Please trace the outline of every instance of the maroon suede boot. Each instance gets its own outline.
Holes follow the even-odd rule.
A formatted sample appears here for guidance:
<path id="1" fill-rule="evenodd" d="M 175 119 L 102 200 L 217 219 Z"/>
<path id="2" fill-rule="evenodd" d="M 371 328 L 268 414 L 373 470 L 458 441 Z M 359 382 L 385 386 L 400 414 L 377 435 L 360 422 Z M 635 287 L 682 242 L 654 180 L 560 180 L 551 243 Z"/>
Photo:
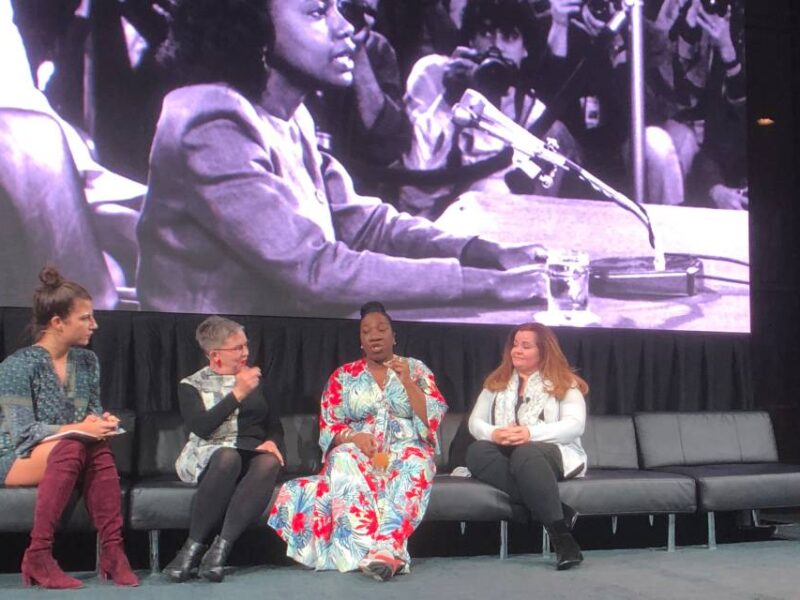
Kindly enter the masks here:
<path id="1" fill-rule="evenodd" d="M 55 528 L 68 502 L 86 462 L 86 448 L 81 441 L 64 439 L 55 446 L 48 458 L 44 476 L 37 489 L 33 528 L 30 535 L 31 541 L 23 557 L 21 569 L 24 586 L 29 586 L 35 583 L 44 588 L 59 589 L 78 588 L 82 587 L 82 582 L 64 573 L 52 556 L 52 548 Z"/>
<path id="2" fill-rule="evenodd" d="M 99 575 L 102 580 L 112 579 L 115 584 L 123 586 L 139 586 L 139 580 L 132 570 L 124 551 L 122 535 L 122 520 L 120 502 L 121 495 L 118 475 L 111 450 L 106 442 L 98 442 L 87 447 L 88 454 L 84 480 L 83 493 L 87 509 L 100 538 L 101 544 L 99 567 Z"/>

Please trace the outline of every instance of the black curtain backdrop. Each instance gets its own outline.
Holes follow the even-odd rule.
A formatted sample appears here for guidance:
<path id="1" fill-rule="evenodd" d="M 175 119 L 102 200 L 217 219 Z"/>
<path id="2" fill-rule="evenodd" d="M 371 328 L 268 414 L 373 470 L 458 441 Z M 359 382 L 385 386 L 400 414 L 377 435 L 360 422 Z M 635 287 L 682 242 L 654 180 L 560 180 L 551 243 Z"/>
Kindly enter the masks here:
<path id="1" fill-rule="evenodd" d="M 569 359 L 591 386 L 588 404 L 590 414 L 629 414 L 636 411 L 749 409 L 755 406 L 750 374 L 750 338 L 746 335 L 704 334 L 597 329 L 561 329 L 557 334 Z M 101 360 L 103 406 L 110 410 L 128 409 L 138 413 L 177 410 L 177 381 L 207 364 L 194 339 L 194 331 L 203 315 L 120 312 L 100 312 L 97 316 L 100 327 L 90 344 Z M 233 317 L 245 326 L 251 345 L 251 361 L 262 368 L 267 392 L 283 414 L 316 412 L 327 377 L 338 365 L 360 357 L 358 320 Z M 397 354 L 419 358 L 432 369 L 452 411 L 469 411 L 481 388 L 483 379 L 498 363 L 510 328 L 502 326 L 452 325 L 396 322 Z M 27 309 L 7 308 L 0 311 L 4 355 L 28 343 L 25 333 L 30 314 Z M 457 454 L 463 453 L 466 440 L 460 438 Z"/>
<path id="2" fill-rule="evenodd" d="M 587 401 L 591 414 L 628 414 L 635 411 L 748 409 L 755 406 L 750 381 L 749 335 L 694 334 L 597 329 L 588 330 L 562 329 L 557 333 L 567 357 L 592 387 Z M 89 346 L 100 356 L 103 405 L 110 410 L 129 409 L 138 413 L 177 410 L 177 381 L 207 364 L 194 339 L 194 330 L 204 317 L 200 315 L 118 312 L 100 312 L 97 316 L 100 326 Z M 327 377 L 339 364 L 360 358 L 358 320 L 300 319 L 233 316 L 246 327 L 251 347 L 251 362 L 262 368 L 267 392 L 283 414 L 316 412 Z M 397 341 L 396 354 L 420 358 L 432 369 L 452 411 L 468 412 L 481 389 L 484 377 L 498 364 L 510 328 L 503 326 L 449 325 L 399 322 L 395 324 Z M 3 356 L 28 343 L 25 332 L 30 313 L 24 309 L 8 308 L 0 310 L 3 336 Z"/>
<path id="3" fill-rule="evenodd" d="M 747 1 L 747 37 L 752 288 L 752 335 L 738 335 L 622 330 L 561 330 L 557 332 L 568 357 L 592 386 L 588 403 L 590 414 L 625 414 L 640 410 L 709 410 L 761 408 L 771 411 L 782 459 L 800 463 L 800 400 L 800 342 L 800 196 L 800 23 L 797 0 Z M 201 316 L 191 315 L 109 312 L 97 315 L 101 326 L 91 345 L 102 361 L 103 404 L 111 410 L 126 408 L 141 412 L 176 409 L 177 380 L 202 366 L 204 360 L 192 337 Z M 355 321 L 320 319 L 290 319 L 247 317 L 239 319 L 247 328 L 254 362 L 264 370 L 268 391 L 284 414 L 316 411 L 325 379 L 336 366 L 359 356 L 358 327 Z M 417 356 L 431 366 L 453 411 L 467 411 L 480 390 L 483 377 L 497 364 L 508 328 L 488 326 L 397 323 L 398 354 Z M 29 317 L 26 309 L 0 308 L 0 358 L 27 342 L 22 333 Z M 772 127 L 757 126 L 756 119 L 766 115 L 776 121 Z"/>

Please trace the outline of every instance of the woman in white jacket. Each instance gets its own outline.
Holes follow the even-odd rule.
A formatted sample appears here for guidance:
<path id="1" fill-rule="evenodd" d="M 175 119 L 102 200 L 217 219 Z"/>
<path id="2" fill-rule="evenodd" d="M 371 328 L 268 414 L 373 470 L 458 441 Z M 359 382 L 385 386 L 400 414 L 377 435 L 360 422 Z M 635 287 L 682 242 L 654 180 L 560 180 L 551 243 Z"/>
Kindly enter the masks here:
<path id="1" fill-rule="evenodd" d="M 588 385 L 569 365 L 552 331 L 539 323 L 526 323 L 514 328 L 505 346 L 502 362 L 487 378 L 469 419 L 469 430 L 476 440 L 467 451 L 467 465 L 473 476 L 508 493 L 513 500 L 525 505 L 531 513 L 532 519 L 543 523 L 554 543 L 558 570 L 572 568 L 584 559 L 570 531 L 577 513 L 560 501 L 557 481 L 585 475 L 587 458 L 580 441 L 585 426 L 586 410 L 584 394 L 588 393 Z"/>

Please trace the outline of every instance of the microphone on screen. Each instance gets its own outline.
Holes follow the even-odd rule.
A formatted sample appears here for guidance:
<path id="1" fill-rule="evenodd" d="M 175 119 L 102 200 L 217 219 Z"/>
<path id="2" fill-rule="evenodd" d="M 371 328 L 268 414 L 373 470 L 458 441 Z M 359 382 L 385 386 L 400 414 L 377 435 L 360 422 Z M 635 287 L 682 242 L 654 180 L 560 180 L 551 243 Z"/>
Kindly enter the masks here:
<path id="1" fill-rule="evenodd" d="M 619 205 L 636 216 L 647 228 L 650 243 L 656 252 L 656 260 L 659 265 L 663 264 L 663 253 L 658 246 L 649 216 L 644 206 L 629 198 L 556 150 L 553 145 L 542 140 L 507 116 L 476 90 L 467 89 L 459 101 L 453 106 L 451 120 L 457 128 L 471 128 L 480 130 L 512 147 L 515 154 L 529 158 L 534 163 L 546 162 L 556 168 L 575 173 L 581 179 Z"/>
<path id="2" fill-rule="evenodd" d="M 622 298 L 656 298 L 691 296 L 703 291 L 702 262 L 695 256 L 683 254 L 671 254 L 666 256 L 657 241 L 648 213 L 644 206 L 629 198 L 573 161 L 562 155 L 550 144 L 539 138 L 504 114 L 486 98 L 476 91 L 468 89 L 452 110 L 452 122 L 458 128 L 470 128 L 482 131 L 510 146 L 517 157 L 526 157 L 533 162 L 545 162 L 557 168 L 575 173 L 579 178 L 637 217 L 646 226 L 650 243 L 654 250 L 654 256 L 627 259 L 615 257 L 593 261 L 591 269 L 590 290 L 595 295 Z"/>
<path id="3" fill-rule="evenodd" d="M 457 127 L 479 129 L 511 146 L 516 152 L 533 159 L 538 158 L 563 169 L 567 169 L 567 158 L 553 150 L 543 141 L 505 115 L 480 93 L 468 88 L 452 110 L 452 121 Z"/>

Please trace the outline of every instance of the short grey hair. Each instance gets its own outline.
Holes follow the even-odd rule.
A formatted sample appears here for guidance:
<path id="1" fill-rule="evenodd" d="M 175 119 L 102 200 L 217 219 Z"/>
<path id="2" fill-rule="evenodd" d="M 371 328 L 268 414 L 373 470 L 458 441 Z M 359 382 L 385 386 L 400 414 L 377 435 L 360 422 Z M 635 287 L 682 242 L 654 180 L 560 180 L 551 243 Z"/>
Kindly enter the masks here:
<path id="1" fill-rule="evenodd" d="M 195 335 L 197 342 L 206 354 L 213 350 L 220 348 L 231 335 L 244 330 L 244 328 L 241 324 L 226 318 L 218 316 L 211 316 L 206 319 L 197 327 Z"/>

